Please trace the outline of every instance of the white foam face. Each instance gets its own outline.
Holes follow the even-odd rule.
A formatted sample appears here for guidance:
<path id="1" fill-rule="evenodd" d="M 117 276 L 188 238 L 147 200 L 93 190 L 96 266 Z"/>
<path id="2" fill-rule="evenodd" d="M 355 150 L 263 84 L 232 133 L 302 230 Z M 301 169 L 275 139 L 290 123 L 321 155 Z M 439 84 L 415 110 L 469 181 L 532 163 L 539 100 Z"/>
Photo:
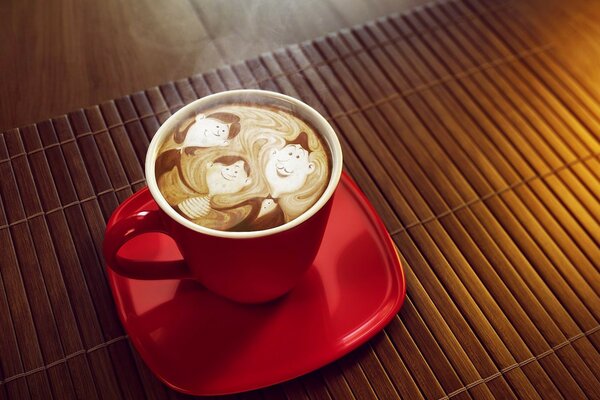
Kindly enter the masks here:
<path id="1" fill-rule="evenodd" d="M 288 145 L 279 150 L 273 150 L 270 155 L 265 170 L 265 176 L 268 182 L 272 197 L 278 198 L 282 195 L 293 193 L 302 188 L 305 184 L 309 175 L 315 171 L 315 164 L 309 161 L 309 152 L 297 143 L 292 145 Z"/>
<path id="2" fill-rule="evenodd" d="M 252 180 L 245 171 L 244 166 L 245 162 L 243 160 L 239 160 L 230 165 L 217 162 L 208 162 L 206 178 L 209 198 L 216 195 L 223 195 L 237 193 L 250 184 Z"/>
<path id="3" fill-rule="evenodd" d="M 230 125 L 215 118 L 208 118 L 203 114 L 199 114 L 196 118 L 194 123 L 189 127 L 182 147 L 204 147 L 225 146 L 229 144 L 228 139 L 229 135 Z"/>

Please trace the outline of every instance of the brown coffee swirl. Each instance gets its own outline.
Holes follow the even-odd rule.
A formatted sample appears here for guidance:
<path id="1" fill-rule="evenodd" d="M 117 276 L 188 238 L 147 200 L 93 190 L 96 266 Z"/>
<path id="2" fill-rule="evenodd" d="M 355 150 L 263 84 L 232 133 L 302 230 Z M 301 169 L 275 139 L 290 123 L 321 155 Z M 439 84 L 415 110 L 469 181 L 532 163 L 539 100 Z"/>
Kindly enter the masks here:
<path id="1" fill-rule="evenodd" d="M 232 231 L 254 231 L 272 228 L 291 221 L 306 212 L 322 195 L 329 181 L 331 171 L 331 158 L 329 150 L 318 132 L 304 120 L 286 110 L 254 104 L 231 104 L 205 110 L 187 119 L 171 132 L 160 146 L 155 165 L 155 171 L 158 187 L 166 201 L 184 217 L 199 225 L 214 229 Z"/>

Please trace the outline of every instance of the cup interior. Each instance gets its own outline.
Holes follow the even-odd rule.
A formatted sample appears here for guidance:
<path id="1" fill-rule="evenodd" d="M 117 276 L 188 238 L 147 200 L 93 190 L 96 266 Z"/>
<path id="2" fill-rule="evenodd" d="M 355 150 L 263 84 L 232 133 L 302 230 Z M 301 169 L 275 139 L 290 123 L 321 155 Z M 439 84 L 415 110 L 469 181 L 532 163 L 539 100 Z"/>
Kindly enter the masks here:
<path id="1" fill-rule="evenodd" d="M 340 180 L 343 163 L 341 145 L 335 132 L 326 119 L 310 106 L 294 98 L 279 93 L 260 90 L 233 90 L 207 96 L 190 103 L 173 114 L 158 130 L 151 142 L 146 156 L 145 173 L 148 187 L 153 197 L 161 209 L 171 218 L 180 224 L 192 230 L 213 236 L 242 239 L 259 237 L 271 235 L 290 229 L 304 222 L 321 209 L 329 200 L 333 194 Z M 158 187 L 155 174 L 155 162 L 160 146 L 168 135 L 186 119 L 194 115 L 199 110 L 212 108 L 221 105 L 235 103 L 263 105 L 282 109 L 300 117 L 315 128 L 329 148 L 331 156 L 331 174 L 327 185 L 322 195 L 311 207 L 298 217 L 284 224 L 266 230 L 237 232 L 216 230 L 199 225 L 185 218 L 174 210 L 163 196 Z"/>

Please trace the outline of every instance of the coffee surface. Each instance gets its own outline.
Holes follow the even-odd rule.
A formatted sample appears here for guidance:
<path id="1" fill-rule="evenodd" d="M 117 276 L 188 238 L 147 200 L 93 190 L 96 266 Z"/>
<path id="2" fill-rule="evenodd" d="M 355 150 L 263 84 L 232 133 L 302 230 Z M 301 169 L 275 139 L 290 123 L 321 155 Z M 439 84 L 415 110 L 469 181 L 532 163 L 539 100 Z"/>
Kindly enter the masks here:
<path id="1" fill-rule="evenodd" d="M 322 195 L 329 181 L 331 170 L 331 158 L 329 148 L 316 130 L 301 118 L 283 109 L 254 104 L 229 104 L 198 112 L 186 119 L 169 134 L 160 146 L 155 163 L 155 173 L 158 187 L 166 201 L 181 215 L 197 224 L 208 228 L 227 231 L 256 231 L 276 227 L 297 218 L 309 209 Z"/>

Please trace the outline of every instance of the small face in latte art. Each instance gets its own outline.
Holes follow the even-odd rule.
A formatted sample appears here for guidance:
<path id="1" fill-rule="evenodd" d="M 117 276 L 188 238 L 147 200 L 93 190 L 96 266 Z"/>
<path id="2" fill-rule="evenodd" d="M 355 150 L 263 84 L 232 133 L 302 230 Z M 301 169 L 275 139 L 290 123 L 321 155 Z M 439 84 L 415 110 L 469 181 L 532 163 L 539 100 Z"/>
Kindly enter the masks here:
<path id="1" fill-rule="evenodd" d="M 249 169 L 245 160 L 238 156 L 222 156 L 215 160 L 206 163 L 206 167 L 196 173 L 205 173 L 205 185 L 207 193 L 201 190 L 185 198 L 176 204 L 177 210 L 185 217 L 199 224 L 216 229 L 225 229 L 238 223 L 249 210 L 240 209 L 235 212 L 227 213 L 221 212 L 213 206 L 212 200 L 215 196 L 232 195 L 238 193 L 252 182 Z"/>
<path id="2" fill-rule="evenodd" d="M 316 130 L 301 118 L 286 110 L 257 104 L 227 104 L 207 110 L 201 110 L 183 121 L 160 145 L 155 164 L 155 173 L 159 190 L 170 205 L 184 217 L 199 225 L 214 229 L 234 231 L 254 231 L 272 228 L 289 222 L 306 212 L 322 195 L 329 181 L 331 170 L 331 159 L 329 148 Z"/>
<path id="3" fill-rule="evenodd" d="M 236 115 L 227 113 L 214 113 L 210 115 L 199 114 L 195 117 L 194 121 L 183 125 L 174 136 L 175 141 L 182 144 L 181 148 L 186 149 L 205 148 L 219 146 L 227 146 L 229 143 L 228 139 L 235 137 L 240 129 L 239 119 Z"/>
<path id="4" fill-rule="evenodd" d="M 309 155 L 308 151 L 298 144 L 290 144 L 279 150 L 273 150 L 266 168 L 265 175 L 269 185 L 272 197 L 279 197 L 283 194 L 292 193 L 301 188 L 306 182 L 308 175 L 314 172 L 315 166 L 309 160 Z"/>
<path id="5" fill-rule="evenodd" d="M 277 204 L 275 202 L 272 198 L 267 198 L 262 201 L 259 213 L 258 214 L 257 218 L 259 218 L 273 211 L 277 208 Z"/>
<path id="6" fill-rule="evenodd" d="M 224 146 L 228 144 L 227 138 L 229 137 L 229 126 L 215 119 L 207 118 L 202 115 L 196 116 L 196 121 L 189 129 L 183 144 L 184 147 L 201 147 Z"/>
<path id="7" fill-rule="evenodd" d="M 251 183 L 251 179 L 248 175 L 247 167 L 244 160 L 240 159 L 232 164 L 228 165 L 218 162 L 209 162 L 207 172 L 206 180 L 208 188 L 208 195 L 210 196 L 236 193 L 240 191 Z"/>

